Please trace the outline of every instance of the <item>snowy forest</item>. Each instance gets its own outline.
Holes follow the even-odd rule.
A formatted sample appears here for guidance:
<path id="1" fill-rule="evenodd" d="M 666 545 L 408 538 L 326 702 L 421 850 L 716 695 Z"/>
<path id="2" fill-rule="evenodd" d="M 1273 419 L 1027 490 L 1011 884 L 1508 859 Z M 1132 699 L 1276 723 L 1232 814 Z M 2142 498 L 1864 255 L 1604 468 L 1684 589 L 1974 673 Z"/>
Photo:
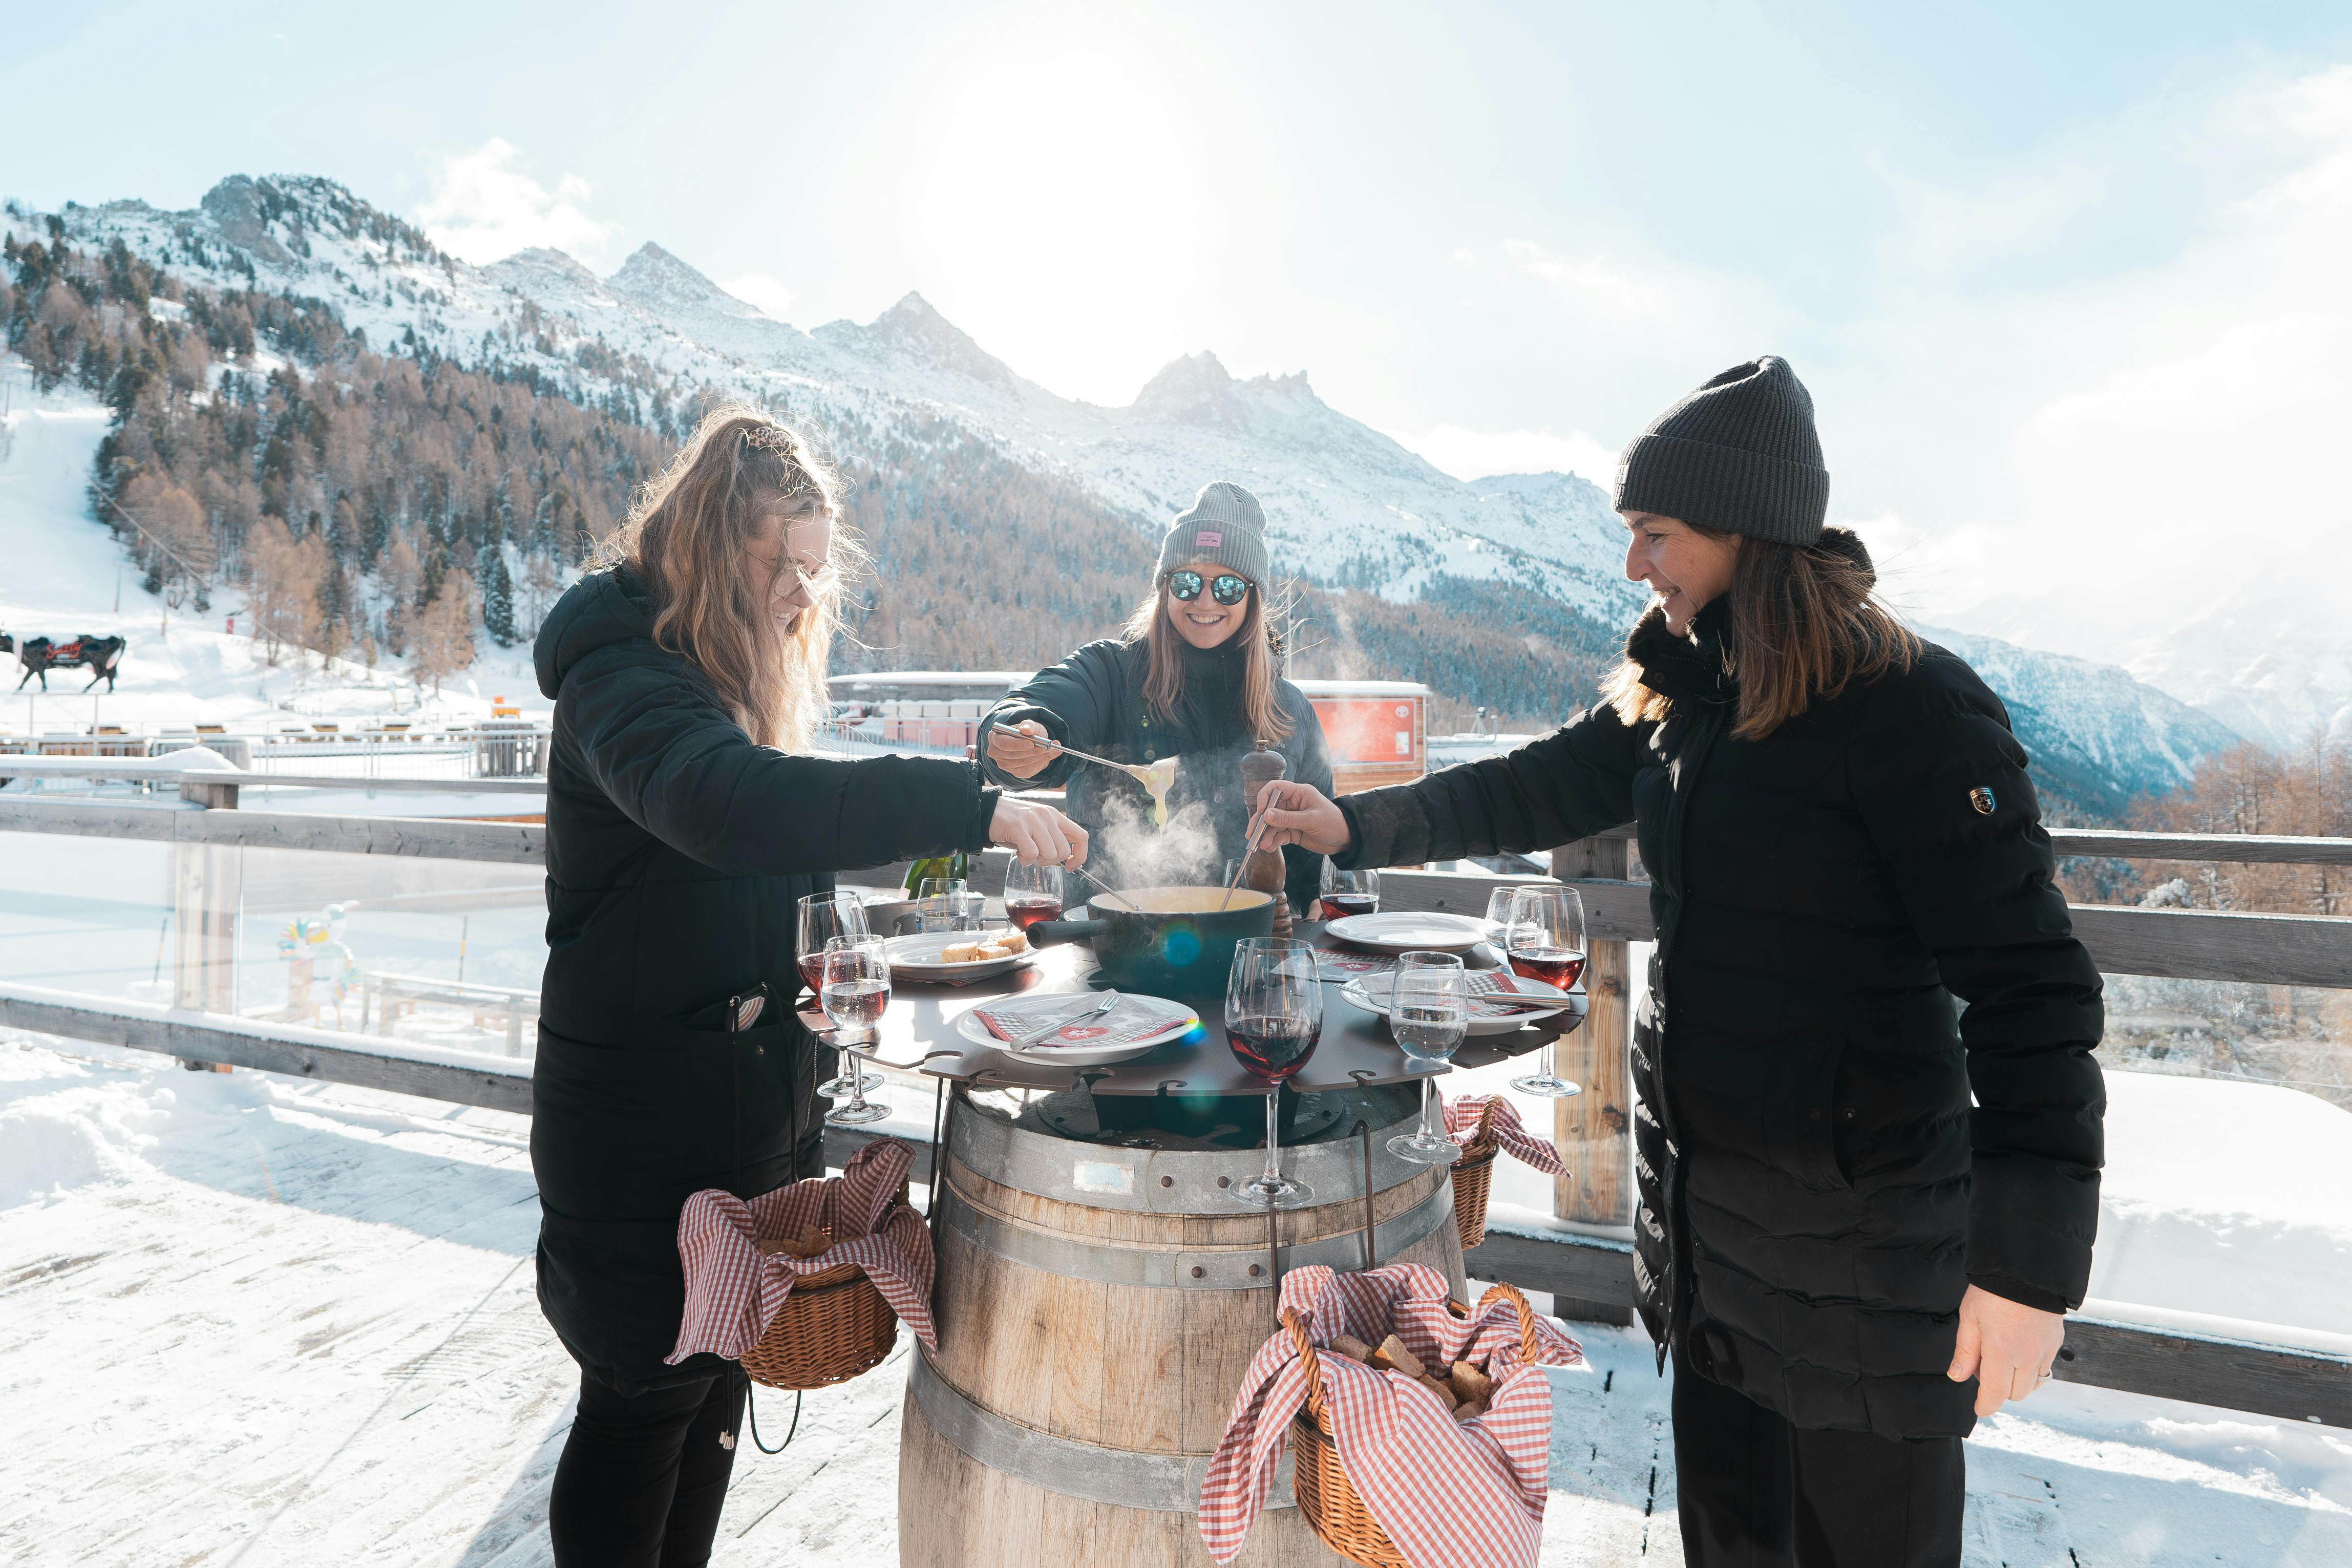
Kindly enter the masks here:
<path id="1" fill-rule="evenodd" d="M 372 345 L 324 302 L 254 289 L 217 292 L 187 284 L 122 247 L 76 249 L 53 226 L 48 242 L 8 243 L 0 299 L 7 342 L 46 386 L 72 381 L 110 403 L 115 418 L 90 483 L 91 512 L 120 534 L 151 591 L 206 606 L 216 586 L 241 588 L 265 642 L 375 661 L 396 658 L 420 683 L 465 667 L 478 635 L 501 647 L 525 642 L 593 544 L 625 516 L 632 491 L 656 472 L 711 395 L 672 395 L 652 368 L 583 342 L 583 368 L 627 389 L 593 402 L 501 359 L 494 338 L 470 367 L 407 343 Z M 850 487 L 848 520 L 869 546 L 875 574 L 856 585 L 836 668 L 1033 668 L 1118 628 L 1148 583 L 1157 526 L 1108 510 L 1076 485 L 1022 466 L 944 424 L 907 435 L 824 428 Z M 1465 726 L 1479 706 L 1521 727 L 1552 722 L 1591 697 L 1617 635 L 1557 606 L 1537 626 L 1504 589 L 1460 583 L 1403 605 L 1357 590 L 1294 587 L 1291 674 L 1423 679 L 1439 693 L 1438 725 Z"/>

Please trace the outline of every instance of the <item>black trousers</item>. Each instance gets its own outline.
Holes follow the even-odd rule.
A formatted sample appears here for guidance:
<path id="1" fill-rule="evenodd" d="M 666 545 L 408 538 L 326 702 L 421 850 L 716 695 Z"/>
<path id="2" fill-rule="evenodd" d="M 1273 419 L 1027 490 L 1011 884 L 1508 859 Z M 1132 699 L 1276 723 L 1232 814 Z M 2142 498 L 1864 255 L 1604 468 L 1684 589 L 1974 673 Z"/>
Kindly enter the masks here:
<path id="1" fill-rule="evenodd" d="M 1672 1409 L 1680 1517 L 1685 1560 L 1690 1568 L 1959 1568 L 1964 1503 L 1964 1451 L 1961 1438 L 1892 1439 L 1867 1433 L 1798 1429 L 1768 1409 L 1696 1373 L 1676 1346 Z"/>
<path id="2" fill-rule="evenodd" d="M 734 1449 L 720 1443 L 720 1434 L 740 1434 L 745 1382 L 731 1370 L 721 1375 L 627 1398 L 583 1371 L 577 1412 L 551 1484 L 550 1522 L 556 1568 L 699 1568 L 709 1561 L 731 1471 Z"/>

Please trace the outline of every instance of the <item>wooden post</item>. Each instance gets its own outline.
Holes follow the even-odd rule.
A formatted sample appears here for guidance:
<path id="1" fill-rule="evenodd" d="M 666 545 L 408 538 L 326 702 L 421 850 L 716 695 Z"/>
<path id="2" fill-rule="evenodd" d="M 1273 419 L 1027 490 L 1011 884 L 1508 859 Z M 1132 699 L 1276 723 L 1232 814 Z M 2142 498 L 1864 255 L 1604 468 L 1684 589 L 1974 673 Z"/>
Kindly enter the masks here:
<path id="1" fill-rule="evenodd" d="M 234 846 L 174 841 L 173 847 L 174 879 L 174 1006 L 219 1013 L 236 1013 L 235 970 L 236 921 L 241 900 L 241 850 Z M 188 779 L 181 784 L 181 797 L 210 809 L 236 809 L 238 785 Z M 200 1071 L 215 1065 L 189 1060 L 183 1065 Z"/>
<path id="2" fill-rule="evenodd" d="M 1555 1214 L 1560 1218 L 1599 1226 L 1631 1226 L 1634 1208 L 1631 1170 L 1632 1090 L 1630 1059 L 1632 1012 L 1629 943 L 1621 940 L 1590 940 L 1585 974 L 1590 1007 L 1583 1027 L 1557 1047 L 1556 1072 L 1582 1085 L 1583 1093 L 1555 1101 L 1555 1137 L 1567 1170 L 1556 1180 Z M 1553 875 L 1563 880 L 1595 878 L 1622 880 L 1628 876 L 1630 844 L 1625 838 L 1591 838 L 1552 851 Z"/>

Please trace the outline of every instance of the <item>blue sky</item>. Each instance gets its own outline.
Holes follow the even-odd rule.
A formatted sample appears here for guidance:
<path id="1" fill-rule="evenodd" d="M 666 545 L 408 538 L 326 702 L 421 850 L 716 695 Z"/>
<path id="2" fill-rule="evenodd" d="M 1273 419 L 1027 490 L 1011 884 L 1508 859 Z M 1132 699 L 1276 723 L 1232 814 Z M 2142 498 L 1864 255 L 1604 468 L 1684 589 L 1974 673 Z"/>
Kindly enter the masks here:
<path id="1" fill-rule="evenodd" d="M 41 206 L 131 195 L 184 207 L 227 172 L 320 173 L 423 221 L 470 259 L 553 242 L 604 270 L 652 238 L 796 325 L 874 313 L 914 288 L 1022 373 L 1064 394 L 1118 405 L 1169 358 L 1207 347 L 1239 375 L 1306 369 L 1325 398 L 1462 473 L 1571 466 L 1606 482 L 1610 454 L 1670 398 L 1720 366 L 1764 351 L 1789 355 L 1820 403 L 1839 516 L 1864 527 L 1916 607 L 2063 646 L 2176 617 L 2226 578 L 2352 569 L 2339 378 L 2352 329 L 2340 282 L 2352 247 L 2352 12 L 2339 5 L 701 5 L 396 8 L 45 7 L 9 25 L 11 137 L 0 190 Z M 2253 515 L 2272 543 L 2183 580 L 2176 556 Z"/>

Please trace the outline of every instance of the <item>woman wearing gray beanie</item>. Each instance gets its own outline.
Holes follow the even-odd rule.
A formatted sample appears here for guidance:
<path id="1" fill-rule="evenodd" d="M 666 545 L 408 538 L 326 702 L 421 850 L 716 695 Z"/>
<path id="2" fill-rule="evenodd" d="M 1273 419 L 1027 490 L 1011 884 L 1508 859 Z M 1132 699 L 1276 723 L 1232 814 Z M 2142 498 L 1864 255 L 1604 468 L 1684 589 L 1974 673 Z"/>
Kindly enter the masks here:
<path id="1" fill-rule="evenodd" d="M 1876 600 L 1870 556 L 1853 532 L 1824 526 L 1829 485 L 1807 393 L 1784 361 L 1769 356 L 1727 369 L 1673 405 L 1625 449 L 1615 500 L 1632 535 L 1625 571 L 1655 592 L 1599 703 L 1518 752 L 1334 803 L 1273 784 L 1269 839 L 1327 851 L 1342 866 L 1375 866 L 1548 848 L 1634 818 L 1658 935 L 1633 1039 L 1636 1304 L 1664 1363 L 1671 1356 L 1677 1487 L 1686 1562 L 1703 1567 L 1955 1568 L 1961 1559 L 1963 1439 L 1976 1421 L 2044 1382 L 2089 1277 L 2102 1155 L 2101 981 L 2072 929 L 2021 751 L 2000 702 L 1961 659 L 1913 636 Z"/>
<path id="2" fill-rule="evenodd" d="M 1214 847 L 1181 871 L 1210 881 L 1242 850 L 1250 816 L 1238 774 L 1241 756 L 1263 745 L 1284 755 L 1286 777 L 1328 798 L 1333 781 L 1319 720 L 1298 688 L 1280 677 L 1281 650 L 1265 601 L 1270 569 L 1262 507 L 1250 490 L 1222 479 L 1206 485 L 1163 536 L 1152 594 L 1139 605 L 1120 637 L 1087 644 L 1007 696 L 982 721 L 981 752 L 987 775 L 999 784 L 1067 784 L 1067 814 L 1092 832 L 1093 868 L 1114 887 L 1172 879 L 1144 821 L 1150 805 L 1132 778 L 1034 743 L 1046 738 L 1125 763 L 1182 759 L 1166 800 L 1171 823 L 1188 812 L 1213 833 Z M 1304 910 L 1319 888 L 1323 858 L 1295 847 L 1286 850 L 1286 887 L 1294 909 Z"/>

